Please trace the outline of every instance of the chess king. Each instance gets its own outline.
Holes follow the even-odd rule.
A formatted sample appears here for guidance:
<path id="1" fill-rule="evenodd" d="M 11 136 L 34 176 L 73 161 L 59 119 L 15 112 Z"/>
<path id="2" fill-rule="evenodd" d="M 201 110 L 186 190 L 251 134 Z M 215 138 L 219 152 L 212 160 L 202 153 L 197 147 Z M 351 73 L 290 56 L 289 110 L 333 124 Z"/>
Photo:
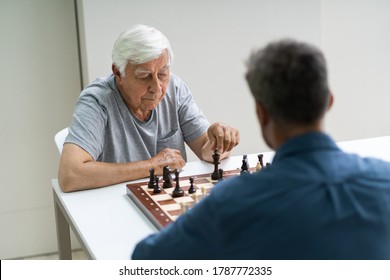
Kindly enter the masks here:
<path id="1" fill-rule="evenodd" d="M 325 58 L 318 48 L 309 44 L 292 40 L 275 41 L 255 52 L 249 57 L 246 79 L 255 102 L 257 116 L 264 140 L 275 152 L 272 164 L 254 174 L 247 174 L 218 182 L 207 197 L 158 233 L 150 235 L 137 244 L 131 258 L 136 259 L 231 259 L 236 260 L 285 259 L 390 259 L 390 163 L 378 159 L 364 158 L 342 151 L 330 136 L 324 132 L 324 116 L 333 103 L 333 96 L 329 88 Z"/>
<path id="2" fill-rule="evenodd" d="M 58 176 L 61 189 L 66 192 L 101 187 L 132 180 L 147 177 L 150 169 L 155 169 L 155 175 L 162 175 L 164 166 L 168 166 L 171 170 L 183 168 L 186 162 L 185 142 L 201 160 L 212 162 L 213 150 L 218 150 L 221 160 L 229 156 L 232 149 L 240 142 L 239 130 L 221 122 L 209 123 L 205 116 L 195 103 L 191 91 L 181 79 L 169 70 L 173 60 L 173 51 L 167 38 L 157 29 L 143 25 L 136 25 L 120 35 L 114 45 L 112 53 L 112 74 L 94 81 L 81 92 L 64 145 L 59 167 Z"/>

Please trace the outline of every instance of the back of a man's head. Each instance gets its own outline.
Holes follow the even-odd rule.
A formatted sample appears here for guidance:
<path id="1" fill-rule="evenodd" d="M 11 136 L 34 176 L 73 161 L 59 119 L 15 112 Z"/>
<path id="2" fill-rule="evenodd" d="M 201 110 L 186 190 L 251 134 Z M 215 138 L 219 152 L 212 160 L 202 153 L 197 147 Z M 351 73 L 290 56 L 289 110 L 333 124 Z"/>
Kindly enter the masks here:
<path id="1" fill-rule="evenodd" d="M 248 69 L 246 74 L 246 78 L 250 89 L 256 101 L 260 102 L 272 117 L 276 120 L 282 123 L 304 125 L 308 125 L 322 118 L 327 108 L 329 97 L 329 90 L 327 76 L 326 62 L 324 57 L 320 50 L 313 46 L 308 44 L 291 40 L 282 40 L 269 44 L 264 48 L 253 53 L 248 60 Z"/>

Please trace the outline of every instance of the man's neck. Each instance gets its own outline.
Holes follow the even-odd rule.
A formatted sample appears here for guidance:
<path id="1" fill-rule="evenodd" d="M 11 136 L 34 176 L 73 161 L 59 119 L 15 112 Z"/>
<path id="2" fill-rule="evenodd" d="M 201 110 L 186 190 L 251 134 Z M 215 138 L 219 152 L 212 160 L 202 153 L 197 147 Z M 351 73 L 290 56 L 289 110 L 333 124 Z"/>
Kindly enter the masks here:
<path id="1" fill-rule="evenodd" d="M 291 125 L 285 126 L 275 125 L 274 128 L 272 140 L 272 147 L 274 150 L 278 149 L 281 145 L 290 139 L 303 134 L 311 132 L 323 132 L 323 122 L 322 120 L 310 125 Z"/>

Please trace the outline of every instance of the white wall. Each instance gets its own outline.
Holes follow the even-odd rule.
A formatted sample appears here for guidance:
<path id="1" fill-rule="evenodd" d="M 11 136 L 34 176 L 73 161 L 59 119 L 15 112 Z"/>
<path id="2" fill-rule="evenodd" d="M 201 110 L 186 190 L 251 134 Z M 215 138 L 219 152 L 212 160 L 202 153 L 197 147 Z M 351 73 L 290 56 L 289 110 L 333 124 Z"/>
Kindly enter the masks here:
<path id="1" fill-rule="evenodd" d="M 329 115 L 327 127 L 338 140 L 344 140 L 357 139 L 377 136 L 390 135 L 390 85 L 389 81 L 390 69 L 390 1 L 386 0 L 371 1 L 367 0 L 323 0 L 321 9 L 322 27 L 322 45 L 328 60 L 330 71 L 330 83 L 335 96 L 335 105 Z"/>
<path id="2" fill-rule="evenodd" d="M 68 125 L 80 90 L 80 84 L 75 22 L 74 2 L 70 0 L 0 0 L 0 93 L 1 97 L 0 110 L 1 117 L 0 128 L 1 133 L 0 142 L 1 167 L 0 172 L 0 259 L 15 258 L 57 251 L 53 202 L 50 178 L 56 178 L 59 156 L 53 138 L 56 132 Z"/>
<path id="3" fill-rule="evenodd" d="M 335 104 L 327 118 L 327 128 L 331 135 L 338 141 L 386 135 L 390 134 L 390 127 L 385 120 L 390 119 L 389 100 L 389 85 L 384 77 L 390 77 L 390 31 L 390 18 L 387 14 L 390 9 L 390 1 L 309 0 L 243 1 L 204 0 L 192 1 L 129 1 L 81 0 L 84 12 L 83 17 L 86 50 L 85 83 L 89 83 L 97 77 L 107 75 L 110 71 L 112 46 L 119 33 L 138 22 L 157 27 L 170 39 L 175 55 L 173 71 L 184 79 L 191 89 L 199 105 L 211 121 L 223 121 L 241 129 L 241 145 L 234 151 L 234 155 L 259 152 L 268 150 L 261 137 L 254 111 L 254 105 L 243 77 L 245 70 L 244 62 L 254 47 L 262 46 L 271 40 L 283 37 L 290 37 L 314 43 L 323 49 L 328 59 L 331 87 L 335 95 Z M 188 159 L 195 160 L 195 156 L 191 153 Z"/>
<path id="4" fill-rule="evenodd" d="M 86 84 L 98 77 L 110 73 L 112 45 L 120 33 L 134 24 L 141 23 L 157 27 L 169 38 L 175 55 L 172 70 L 188 84 L 197 102 L 211 122 L 222 121 L 241 129 L 241 143 L 233 153 L 237 155 L 268 150 L 261 137 L 254 111 L 254 105 L 244 80 L 245 62 L 254 46 L 262 45 L 272 39 L 288 36 L 319 44 L 321 36 L 321 8 L 320 1 L 305 0 L 295 1 L 284 0 L 272 1 L 226 1 L 222 0 L 174 1 L 135 1 L 117 0 L 108 2 L 103 0 L 82 0 L 86 52 L 85 77 Z M 188 160 L 196 160 L 195 156 L 190 152 Z"/>

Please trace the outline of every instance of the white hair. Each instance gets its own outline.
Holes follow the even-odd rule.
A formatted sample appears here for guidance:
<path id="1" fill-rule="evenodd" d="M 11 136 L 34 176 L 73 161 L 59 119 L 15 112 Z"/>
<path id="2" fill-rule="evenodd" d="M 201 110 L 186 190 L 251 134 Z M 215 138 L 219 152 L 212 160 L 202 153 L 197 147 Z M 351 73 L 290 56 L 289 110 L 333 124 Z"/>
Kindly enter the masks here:
<path id="1" fill-rule="evenodd" d="M 168 52 L 169 58 L 169 62 L 172 62 L 173 58 L 173 53 L 168 39 L 158 30 L 152 27 L 139 24 L 122 33 L 118 38 L 113 46 L 112 57 L 113 64 L 118 68 L 124 78 L 126 65 L 129 61 L 133 64 L 141 64 L 157 58 L 163 54 L 166 49 Z"/>

